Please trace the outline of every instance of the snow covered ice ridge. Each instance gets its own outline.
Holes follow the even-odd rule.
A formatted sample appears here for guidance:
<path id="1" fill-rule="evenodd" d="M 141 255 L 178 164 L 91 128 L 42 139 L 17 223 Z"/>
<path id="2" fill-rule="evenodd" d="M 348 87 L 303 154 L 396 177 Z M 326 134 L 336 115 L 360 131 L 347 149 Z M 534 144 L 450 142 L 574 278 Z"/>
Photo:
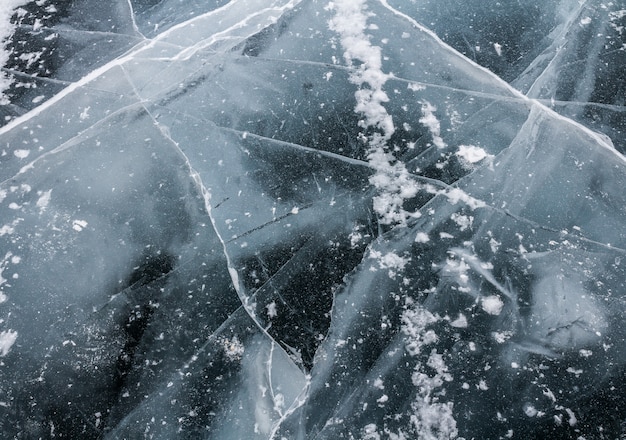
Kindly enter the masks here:
<path id="1" fill-rule="evenodd" d="M 2 121 L 0 145 L 0 438 L 324 439 L 618 439 L 626 436 L 625 370 L 626 162 L 624 64 L 626 60 L 626 2 L 533 1 L 377 0 L 112 0 L 14 0 L 0 7 Z"/>

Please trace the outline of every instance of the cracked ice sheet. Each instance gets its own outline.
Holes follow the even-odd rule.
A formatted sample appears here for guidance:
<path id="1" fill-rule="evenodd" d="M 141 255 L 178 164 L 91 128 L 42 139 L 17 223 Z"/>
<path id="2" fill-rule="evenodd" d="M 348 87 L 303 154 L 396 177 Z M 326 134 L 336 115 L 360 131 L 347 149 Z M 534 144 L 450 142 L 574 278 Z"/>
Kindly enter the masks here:
<path id="1" fill-rule="evenodd" d="M 16 394 L 42 395 L 35 418 L 47 431 L 46 396 L 72 382 L 66 400 L 75 402 L 81 393 L 93 395 L 93 366 L 101 371 L 102 396 L 77 411 L 65 406 L 62 412 L 79 425 L 90 420 L 93 437 L 106 428 L 112 437 L 150 431 L 166 437 L 204 432 L 221 439 L 219 420 L 233 421 L 235 437 L 273 432 L 291 439 L 381 433 L 421 433 L 454 420 L 461 435 L 482 437 L 568 428 L 551 421 L 576 409 L 578 418 L 592 419 L 575 390 L 611 386 L 593 372 L 623 365 L 621 310 L 622 205 L 623 162 L 600 137 L 513 92 L 504 82 L 459 56 L 427 32 L 372 1 L 372 42 L 383 44 L 384 68 L 399 77 L 387 79 L 388 109 L 396 124 L 395 153 L 412 168 L 408 172 L 439 182 L 406 203 L 423 214 L 406 228 L 379 229 L 368 207 L 374 194 L 367 181 L 373 170 L 361 140 L 349 72 L 326 24 L 331 14 L 320 3 L 308 2 L 267 31 L 248 39 L 236 27 L 220 41 L 243 41 L 239 53 L 216 51 L 210 31 L 185 60 L 176 47 L 149 43 L 90 76 L 49 104 L 3 130 L 12 155 L 3 189 L 4 238 L 25 269 L 4 288 L 7 328 L 18 335 L 4 362 L 15 366 L 29 349 L 35 352 L 28 384 L 15 368 Z M 439 122 L 444 149 L 433 146 L 433 130 L 418 123 L 429 108 Z M 285 410 L 307 384 L 301 369 L 311 369 L 311 393 L 300 410 Z M 483 147 L 485 162 L 462 162 L 459 145 Z M 49 313 L 41 325 L 16 327 L 20 316 L 38 316 L 44 305 Z M 224 249 L 241 281 L 239 299 L 229 278 Z M 21 142 L 36 136 L 49 144 L 26 155 Z M 45 292 L 51 300 L 42 306 L 21 291 Z M 202 191 L 207 190 L 217 236 L 208 217 Z M 11 424 L 20 425 L 19 408 L 6 410 Z M 55 427 L 72 433 L 72 422 L 54 420 Z M 49 282 L 63 272 L 68 281 L 51 287 Z M 501 382 L 520 392 L 499 392 Z M 19 244 L 28 242 L 42 245 L 26 251 Z M 477 410 L 479 423 L 462 415 Z M 274 381 L 277 371 L 285 372 L 282 384 Z M 54 137 L 42 136 L 58 124 Z M 16 172 L 39 155 L 32 167 Z M 44 352 L 55 358 L 45 365 Z M 87 282 L 80 275 L 97 273 Z M 163 46 L 162 59 L 152 57 Z M 279 385 L 287 403 L 277 397 Z M 264 367 L 271 359 L 276 371 Z"/>

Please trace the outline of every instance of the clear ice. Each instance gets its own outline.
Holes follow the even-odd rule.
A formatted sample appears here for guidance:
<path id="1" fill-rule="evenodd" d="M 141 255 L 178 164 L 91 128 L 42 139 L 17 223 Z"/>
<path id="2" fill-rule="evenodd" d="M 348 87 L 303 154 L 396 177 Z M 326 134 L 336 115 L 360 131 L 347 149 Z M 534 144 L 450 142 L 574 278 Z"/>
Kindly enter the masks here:
<path id="1" fill-rule="evenodd" d="M 13 82 L 5 90 L 0 137 L 0 430 L 3 438 L 306 439 L 618 439 L 626 434 L 626 325 L 624 321 L 626 283 L 626 82 L 626 2 L 553 1 L 359 0 L 111 0 L 38 0 L 17 4 L 3 74 Z"/>

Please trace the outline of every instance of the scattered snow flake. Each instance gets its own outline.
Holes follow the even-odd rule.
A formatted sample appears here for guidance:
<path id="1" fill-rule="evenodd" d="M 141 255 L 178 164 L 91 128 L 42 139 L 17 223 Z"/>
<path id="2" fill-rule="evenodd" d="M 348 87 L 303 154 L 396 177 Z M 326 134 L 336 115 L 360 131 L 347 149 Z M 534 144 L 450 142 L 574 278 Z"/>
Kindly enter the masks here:
<path id="1" fill-rule="evenodd" d="M 437 109 L 433 105 L 426 101 L 423 101 L 421 109 L 423 115 L 418 121 L 425 126 L 430 132 L 433 139 L 433 142 L 436 147 L 442 149 L 446 147 L 445 143 L 441 137 L 441 130 L 440 123 L 434 113 Z"/>
<path id="2" fill-rule="evenodd" d="M 494 156 L 487 153 L 483 148 L 472 145 L 460 145 L 458 150 L 455 154 L 465 162 L 468 164 L 474 164 L 479 162 L 487 158 L 492 159 Z"/>
<path id="3" fill-rule="evenodd" d="M 494 44 L 493 42 L 494 50 L 495 50 L 497 55 L 500 56 L 502 56 L 502 45 L 496 42 Z"/>
<path id="4" fill-rule="evenodd" d="M 91 108 L 92 107 L 88 106 L 83 109 L 79 116 L 80 120 L 85 120 L 89 118 L 90 117 L 89 112 Z"/>
<path id="5" fill-rule="evenodd" d="M 380 434 L 378 433 L 376 424 L 367 424 L 363 429 L 364 434 L 362 438 L 364 440 L 380 440 L 381 438 Z"/>
<path id="6" fill-rule="evenodd" d="M 471 209 L 475 209 L 484 207 L 487 205 L 484 201 L 473 198 L 461 189 L 459 188 L 455 188 L 448 190 L 443 192 L 443 193 L 453 205 L 457 204 L 459 202 L 463 202 L 468 205 Z"/>
<path id="7" fill-rule="evenodd" d="M 474 218 L 472 216 L 468 216 L 460 214 L 455 212 L 451 215 L 451 219 L 458 225 L 460 230 L 464 231 L 467 229 L 472 227 L 473 222 Z"/>
<path id="8" fill-rule="evenodd" d="M 490 248 L 492 252 L 492 253 L 496 253 L 498 251 L 499 247 L 501 244 L 502 243 L 497 241 L 493 238 L 491 238 L 489 242 Z"/>
<path id="9" fill-rule="evenodd" d="M 51 195 L 52 189 L 44 192 L 38 191 L 39 198 L 36 203 L 36 207 L 40 208 L 40 212 L 43 212 L 48 207 L 51 197 Z"/>
<path id="10" fill-rule="evenodd" d="M 429 241 L 430 241 L 428 234 L 427 234 L 423 232 L 419 232 L 416 234 L 415 241 L 415 242 L 422 243 L 426 243 Z"/>
<path id="11" fill-rule="evenodd" d="M 569 418 L 568 422 L 570 426 L 575 426 L 577 423 L 577 419 L 574 413 L 571 409 L 567 408 L 565 408 L 565 410 L 567 413 L 569 417 Z"/>
<path id="12" fill-rule="evenodd" d="M 524 413 L 529 417 L 536 417 L 538 413 L 538 410 L 531 404 L 528 403 L 524 405 Z"/>
<path id="13" fill-rule="evenodd" d="M 371 249 L 369 257 L 377 260 L 378 264 L 381 269 L 389 269 L 389 276 L 393 278 L 397 273 L 403 270 L 410 259 L 401 257 L 393 252 L 389 252 L 383 255 L 381 252 Z"/>
<path id="14" fill-rule="evenodd" d="M 580 22 L 581 26 L 585 26 L 591 23 L 592 19 L 589 17 L 585 17 L 580 20 Z"/>
<path id="15" fill-rule="evenodd" d="M 433 330 L 426 330 L 428 326 L 438 321 L 439 317 L 433 314 L 421 306 L 412 304 L 408 304 L 401 316 L 402 326 L 402 331 L 408 337 L 405 344 L 407 352 L 412 356 L 419 354 L 424 346 L 434 343 L 438 340 L 437 336 Z"/>
<path id="16" fill-rule="evenodd" d="M 6 224 L 1 227 L 0 228 L 0 237 L 1 237 L 8 234 L 9 235 L 13 234 L 15 230 L 13 226 L 11 225 Z"/>
<path id="17" fill-rule="evenodd" d="M 18 150 L 14 150 L 13 153 L 16 157 L 20 159 L 24 159 L 28 157 L 30 153 L 30 150 L 26 149 L 16 149 Z"/>
<path id="18" fill-rule="evenodd" d="M 0 332 L 0 357 L 6 356 L 17 339 L 18 333 L 9 329 L 8 331 L 4 331 Z"/>
<path id="19" fill-rule="evenodd" d="M 231 338 L 221 338 L 220 341 L 222 347 L 223 347 L 226 357 L 231 361 L 235 361 L 240 360 L 244 352 L 244 347 L 237 337 L 236 335 Z"/>
<path id="20" fill-rule="evenodd" d="M 457 328 L 467 328 L 468 326 L 468 322 L 466 317 L 464 314 L 460 313 L 458 317 L 454 321 L 450 322 L 450 326 Z"/>
<path id="21" fill-rule="evenodd" d="M 577 377 L 581 375 L 583 372 L 583 370 L 581 369 L 576 369 L 572 367 L 568 367 L 566 371 L 569 373 L 576 375 Z"/>
<path id="22" fill-rule="evenodd" d="M 492 335 L 497 343 L 503 343 L 505 342 L 513 336 L 513 333 L 510 331 L 505 331 L 503 332 L 493 332 Z"/>
<path id="23" fill-rule="evenodd" d="M 481 303 L 483 310 L 492 315 L 499 315 L 501 312 L 504 305 L 503 301 L 497 296 L 493 295 L 482 298 Z"/>
<path id="24" fill-rule="evenodd" d="M 543 390 L 543 395 L 547 397 L 553 401 L 555 404 L 556 402 L 556 398 L 554 394 L 550 389 L 547 388 Z"/>
<path id="25" fill-rule="evenodd" d="M 354 231 L 349 236 L 352 248 L 356 248 L 359 242 L 362 240 L 363 236 L 360 232 Z"/>
<path id="26" fill-rule="evenodd" d="M 273 318 L 277 316 L 277 309 L 276 304 L 274 301 L 267 305 L 266 304 L 267 314 L 269 318 Z"/>
<path id="27" fill-rule="evenodd" d="M 85 228 L 87 227 L 88 223 L 87 221 L 81 220 L 75 220 L 73 221 L 73 225 L 72 227 L 75 231 L 80 232 Z"/>

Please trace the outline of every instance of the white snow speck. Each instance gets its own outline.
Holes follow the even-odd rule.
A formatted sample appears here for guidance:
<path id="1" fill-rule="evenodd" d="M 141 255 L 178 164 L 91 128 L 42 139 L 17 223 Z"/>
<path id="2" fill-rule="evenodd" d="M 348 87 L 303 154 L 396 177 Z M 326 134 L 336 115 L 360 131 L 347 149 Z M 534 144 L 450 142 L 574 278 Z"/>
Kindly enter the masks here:
<path id="1" fill-rule="evenodd" d="M 0 357 L 6 356 L 17 339 L 18 333 L 11 330 L 0 332 Z"/>
<path id="2" fill-rule="evenodd" d="M 44 100 L 45 96 L 46 95 L 40 95 L 32 99 L 32 102 L 36 104 Z"/>
<path id="3" fill-rule="evenodd" d="M 580 20 L 580 24 L 583 26 L 588 25 L 592 21 L 590 17 L 585 17 Z"/>

